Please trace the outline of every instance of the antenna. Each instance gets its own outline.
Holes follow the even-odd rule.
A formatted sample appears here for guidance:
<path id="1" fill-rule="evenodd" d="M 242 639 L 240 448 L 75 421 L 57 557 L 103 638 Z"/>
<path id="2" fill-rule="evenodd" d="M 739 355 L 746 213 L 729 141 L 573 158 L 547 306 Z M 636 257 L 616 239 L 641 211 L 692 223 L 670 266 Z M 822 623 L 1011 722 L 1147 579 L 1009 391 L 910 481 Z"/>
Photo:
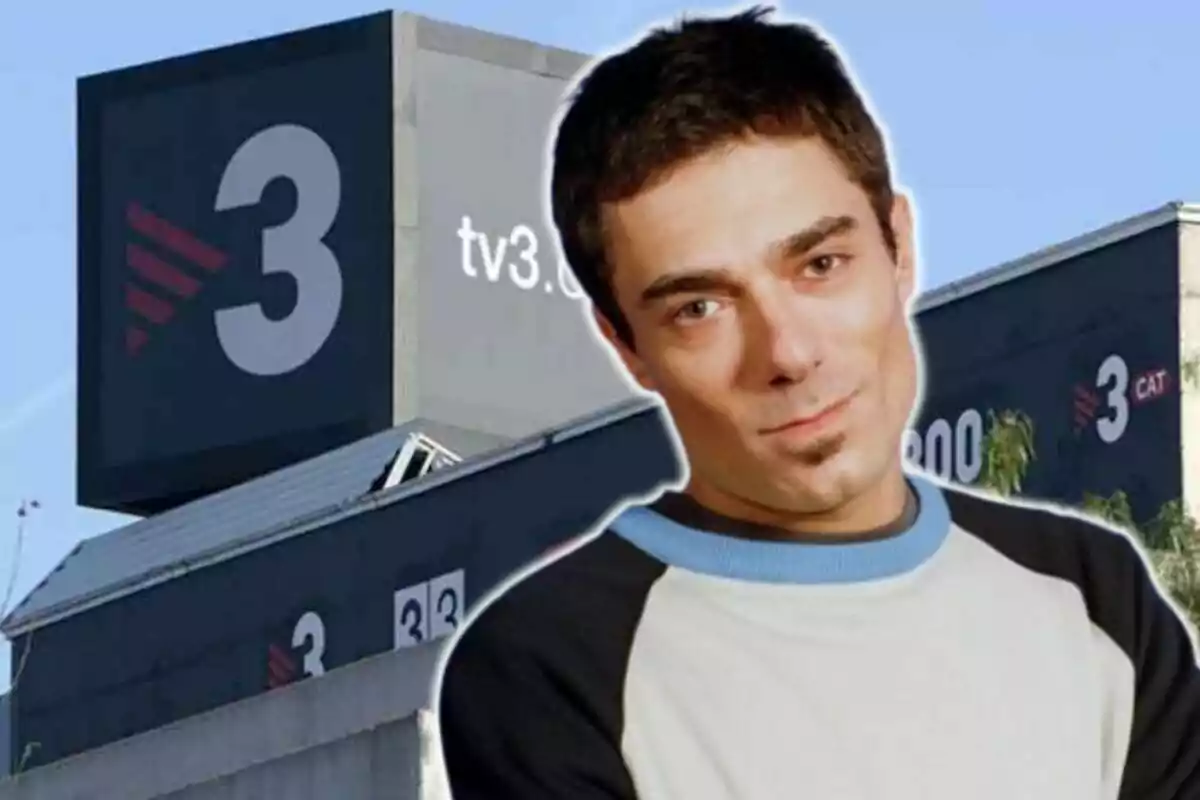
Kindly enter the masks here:
<path id="1" fill-rule="evenodd" d="M 399 450 L 388 472 L 381 488 L 385 490 L 401 483 L 417 479 L 431 472 L 460 463 L 463 459 L 452 451 L 420 433 L 412 433 Z"/>

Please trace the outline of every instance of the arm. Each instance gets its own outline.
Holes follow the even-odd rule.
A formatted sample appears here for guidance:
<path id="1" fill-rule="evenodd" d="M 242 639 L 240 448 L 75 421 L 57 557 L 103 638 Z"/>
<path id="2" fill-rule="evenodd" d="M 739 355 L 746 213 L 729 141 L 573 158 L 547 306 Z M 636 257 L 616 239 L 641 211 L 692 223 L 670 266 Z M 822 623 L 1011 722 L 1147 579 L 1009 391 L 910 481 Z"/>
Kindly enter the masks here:
<path id="1" fill-rule="evenodd" d="M 619 736 L 597 697 L 588 690 L 577 671 L 555 665 L 550 640 L 533 641 L 522 633 L 519 622 L 505 630 L 486 615 L 467 627 L 451 651 L 443 671 L 437 708 L 445 769 L 453 800 L 636 800 L 636 795 L 620 752 Z"/>
<path id="2" fill-rule="evenodd" d="M 1133 567 L 1128 585 L 1132 591 L 1133 633 L 1133 658 L 1135 670 L 1134 704 L 1129 747 L 1118 800 L 1190 800 L 1200 797 L 1200 668 L 1197 664 L 1197 655 L 1183 622 L 1155 587 L 1149 570 L 1139 555 L 1132 552 Z"/>

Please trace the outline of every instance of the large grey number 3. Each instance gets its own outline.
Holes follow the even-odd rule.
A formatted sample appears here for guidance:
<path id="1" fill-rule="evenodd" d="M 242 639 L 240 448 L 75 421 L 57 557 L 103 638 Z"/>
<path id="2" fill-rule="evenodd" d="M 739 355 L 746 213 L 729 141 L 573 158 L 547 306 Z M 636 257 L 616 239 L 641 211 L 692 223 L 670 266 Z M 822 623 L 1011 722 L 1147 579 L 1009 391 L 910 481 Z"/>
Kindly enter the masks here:
<path id="1" fill-rule="evenodd" d="M 341 197 L 341 180 L 338 162 L 329 145 L 312 130 L 286 123 L 260 131 L 239 146 L 224 171 L 216 197 L 217 212 L 258 203 L 266 186 L 274 179 L 285 178 L 295 185 L 296 203 L 294 214 L 285 222 L 262 232 L 262 272 L 290 274 L 296 283 L 296 303 L 290 315 L 275 321 L 265 316 L 258 302 L 219 310 L 215 316 L 218 339 L 229 360 L 245 372 L 262 376 L 278 376 L 298 369 L 318 353 L 334 329 L 342 305 L 342 273 L 336 257 L 323 240 L 336 219 Z"/>
<path id="2" fill-rule="evenodd" d="M 1129 370 L 1126 362 L 1121 356 L 1114 354 L 1107 357 L 1102 363 L 1097 373 L 1096 382 L 1097 388 L 1106 389 L 1106 402 L 1112 417 L 1100 417 L 1095 421 L 1099 437 L 1107 444 L 1111 444 L 1119 440 L 1125 432 L 1129 422 L 1129 405 L 1127 395 L 1129 380 Z"/>

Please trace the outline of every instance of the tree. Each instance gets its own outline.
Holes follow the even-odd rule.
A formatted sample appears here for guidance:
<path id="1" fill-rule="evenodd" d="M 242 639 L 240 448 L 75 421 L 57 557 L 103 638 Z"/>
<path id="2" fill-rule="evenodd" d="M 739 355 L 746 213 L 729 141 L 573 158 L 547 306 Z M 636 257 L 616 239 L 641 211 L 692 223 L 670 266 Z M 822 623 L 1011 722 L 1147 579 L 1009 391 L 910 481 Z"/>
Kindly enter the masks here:
<path id="1" fill-rule="evenodd" d="M 1029 466 L 1036 456 L 1034 445 L 1034 426 L 1032 420 L 1021 411 L 1005 410 L 998 415 L 992 411 L 988 411 L 988 422 L 982 449 L 983 465 L 979 479 L 981 485 L 1002 496 L 1007 496 L 1019 493 Z"/>
<path id="2" fill-rule="evenodd" d="M 1195 628 L 1200 629 L 1200 540 L 1196 523 L 1180 499 L 1167 502 L 1147 524 L 1136 525 L 1126 492 L 1118 490 L 1109 496 L 1085 494 L 1080 509 L 1114 526 L 1128 531 L 1141 542 L 1160 583 L 1176 602 Z M 983 467 L 979 481 L 981 487 L 1003 496 L 1019 494 L 1028 469 L 1035 459 L 1033 422 L 1023 412 L 1007 410 L 997 414 L 989 411 L 987 429 L 982 443 Z"/>

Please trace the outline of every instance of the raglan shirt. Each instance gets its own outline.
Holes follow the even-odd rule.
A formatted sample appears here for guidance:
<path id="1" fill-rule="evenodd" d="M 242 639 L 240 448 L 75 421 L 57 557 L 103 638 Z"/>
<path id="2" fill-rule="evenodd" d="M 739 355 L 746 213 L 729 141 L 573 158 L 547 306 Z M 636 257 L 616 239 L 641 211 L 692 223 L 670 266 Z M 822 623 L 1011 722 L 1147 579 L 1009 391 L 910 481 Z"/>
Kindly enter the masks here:
<path id="1" fill-rule="evenodd" d="M 1141 800 L 1200 800 L 1200 672 L 1186 628 L 1158 591 L 1139 551 L 1129 538 L 1065 513 L 987 499 L 908 476 L 917 501 L 911 523 L 895 534 L 847 542 L 773 541 L 741 535 L 714 515 L 698 515 L 676 501 L 627 508 L 599 533 L 519 579 L 475 611 L 452 642 L 439 684 L 438 715 L 444 765 L 454 800 Z"/>

